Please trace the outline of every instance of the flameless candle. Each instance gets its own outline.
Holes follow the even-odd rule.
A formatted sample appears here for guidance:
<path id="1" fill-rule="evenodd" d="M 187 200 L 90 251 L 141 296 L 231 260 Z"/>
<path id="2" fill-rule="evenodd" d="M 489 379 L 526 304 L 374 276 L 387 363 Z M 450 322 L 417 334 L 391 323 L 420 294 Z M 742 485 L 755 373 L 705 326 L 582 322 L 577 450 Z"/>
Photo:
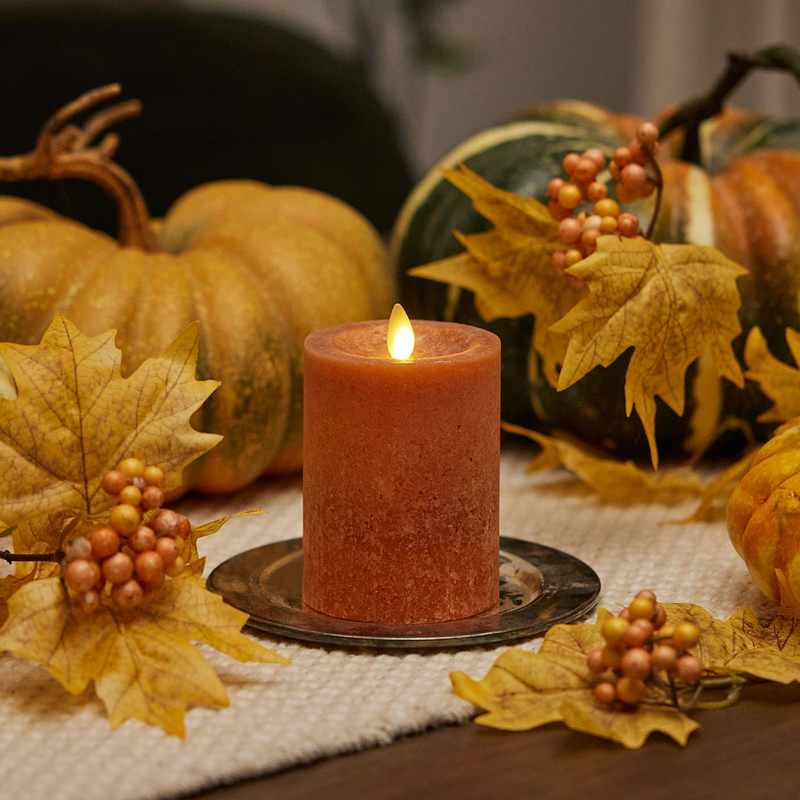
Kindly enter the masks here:
<path id="1" fill-rule="evenodd" d="M 347 324 L 313 333 L 306 338 L 304 358 L 304 459 L 303 602 L 313 609 L 337 618 L 384 623 L 423 623 L 465 618 L 492 608 L 498 601 L 499 577 L 500 341 L 493 333 L 464 325 L 425 321 L 413 321 L 413 353 L 390 353 L 386 343 L 390 326 L 385 320 Z M 393 315 L 391 347 L 395 340 L 397 310 Z M 399 326 L 400 341 L 411 336 Z"/>

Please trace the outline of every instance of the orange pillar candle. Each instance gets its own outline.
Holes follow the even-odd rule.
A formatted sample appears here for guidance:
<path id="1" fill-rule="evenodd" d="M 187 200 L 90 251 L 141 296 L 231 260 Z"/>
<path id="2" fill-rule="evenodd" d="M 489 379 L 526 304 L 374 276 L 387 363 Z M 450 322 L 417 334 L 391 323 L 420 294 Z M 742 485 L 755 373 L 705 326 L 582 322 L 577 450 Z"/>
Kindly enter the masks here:
<path id="1" fill-rule="evenodd" d="M 380 623 L 426 623 L 464 618 L 492 608 L 498 601 L 499 577 L 500 341 L 493 333 L 464 325 L 425 321 L 412 323 L 416 342 L 411 357 L 393 358 L 387 347 L 387 321 L 346 324 L 313 333 L 306 338 L 304 358 L 304 459 L 303 602 L 317 611 L 339 618 Z"/>

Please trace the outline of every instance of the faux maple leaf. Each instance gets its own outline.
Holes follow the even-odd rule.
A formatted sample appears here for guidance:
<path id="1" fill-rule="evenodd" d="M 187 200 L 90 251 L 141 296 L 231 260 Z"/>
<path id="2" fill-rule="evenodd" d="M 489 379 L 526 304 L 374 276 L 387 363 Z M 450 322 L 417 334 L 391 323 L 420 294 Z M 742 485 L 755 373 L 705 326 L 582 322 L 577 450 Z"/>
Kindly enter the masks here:
<path id="1" fill-rule="evenodd" d="M 65 318 L 56 318 L 38 346 L 0 345 L 18 389 L 17 398 L 0 400 L 0 516 L 15 523 L 11 528 L 15 553 L 57 558 L 66 538 L 89 534 L 107 520 L 109 508 L 118 500 L 101 489 L 102 476 L 124 457 L 133 455 L 164 470 L 166 490 L 179 486 L 183 467 L 217 443 L 217 436 L 196 432 L 189 418 L 218 384 L 195 379 L 198 337 L 196 324 L 184 331 L 161 358 L 150 359 L 126 380 L 120 376 L 120 353 L 113 345 L 113 332 L 94 338 L 83 337 Z M 150 604 L 122 610 L 105 591 L 98 610 L 88 614 L 75 607 L 59 576 L 60 565 L 51 560 L 40 563 L 17 562 L 16 573 L 0 582 L 0 648 L 43 664 L 70 692 L 81 693 L 92 680 L 114 726 L 131 717 L 183 736 L 185 707 L 190 703 L 228 704 L 223 685 L 190 641 L 206 643 L 239 660 L 286 663 L 284 659 L 239 633 L 248 616 L 224 603 L 220 597 L 207 591 L 201 576 L 203 561 L 192 561 L 181 574 L 154 588 Z M 217 531 L 229 516 L 193 528 L 184 557 L 196 558 L 196 539 Z"/>
<path id="2" fill-rule="evenodd" d="M 188 703 L 228 705 L 228 698 L 221 681 L 190 641 L 204 642 L 238 660 L 286 664 L 287 660 L 240 634 L 248 615 L 224 603 L 221 597 L 205 590 L 205 582 L 199 575 L 203 562 L 195 562 L 192 569 L 167 582 L 152 603 L 141 609 L 125 610 L 114 606 L 107 598 L 99 610 L 90 616 L 71 609 L 61 581 L 57 577 L 25 583 L 9 600 L 9 618 L 0 632 L 0 648 L 40 663 L 72 694 L 81 694 L 92 680 L 107 710 L 113 728 L 131 717 L 162 727 L 169 734 L 185 736 L 184 715 Z"/>
<path id="3" fill-rule="evenodd" d="M 528 473 L 562 466 L 569 470 L 601 497 L 609 500 L 647 502 L 659 497 L 678 493 L 696 495 L 701 491 L 702 485 L 699 476 L 684 468 L 678 468 L 656 474 L 638 467 L 631 461 L 622 462 L 594 455 L 578 445 L 555 436 L 550 436 L 508 423 L 502 423 L 503 430 L 530 438 L 542 446 L 542 450 L 526 468 Z"/>
<path id="4" fill-rule="evenodd" d="M 180 486 L 182 468 L 215 445 L 221 437 L 193 430 L 189 418 L 218 385 L 216 381 L 196 381 L 195 372 L 199 334 L 197 323 L 189 326 L 160 358 L 147 359 L 128 379 L 120 375 L 120 352 L 114 345 L 114 331 L 92 338 L 84 336 L 65 317 L 56 317 L 37 346 L 0 343 L 0 354 L 16 382 L 16 399 L 0 399 L 0 518 L 8 524 L 52 511 L 70 511 L 91 517 L 117 501 L 100 489 L 101 477 L 127 455 L 145 457 L 165 472 L 164 488 L 167 492 Z"/>
<path id="5" fill-rule="evenodd" d="M 554 626 L 546 635 L 539 653 L 510 649 L 500 656 L 483 679 L 477 682 L 461 672 L 450 673 L 455 693 L 487 712 L 475 719 L 480 724 L 507 730 L 526 730 L 555 721 L 563 721 L 569 728 L 618 742 L 629 748 L 642 747 L 651 732 L 662 731 L 683 745 L 698 724 L 679 708 L 665 685 L 648 680 L 646 697 L 636 706 L 624 710 L 599 704 L 594 698 L 593 688 L 600 679 L 589 670 L 586 661 L 588 653 L 605 645 L 600 631 L 611 613 L 600 608 L 596 624 Z M 751 678 L 787 683 L 800 680 L 800 621 L 788 612 L 780 612 L 769 625 L 762 627 L 749 608 L 740 609 L 727 621 L 717 620 L 699 606 L 691 604 L 664 604 L 668 624 L 692 621 L 700 632 L 699 644 L 691 650 L 702 660 L 707 672 L 726 677 L 737 690 Z"/>
<path id="6" fill-rule="evenodd" d="M 784 422 L 800 415 L 800 370 L 777 359 L 770 353 L 766 340 L 757 325 L 749 333 L 745 344 L 744 359 L 747 369 L 744 376 L 758 383 L 761 389 L 773 402 L 773 406 L 757 418 L 760 422 Z M 786 340 L 791 354 L 796 364 L 800 364 L 800 333 L 787 327 Z"/>
<path id="7" fill-rule="evenodd" d="M 599 705 L 594 698 L 593 689 L 598 679 L 585 665 L 588 653 L 604 644 L 601 634 L 602 625 L 612 614 L 602 608 L 594 625 L 557 625 L 547 633 L 539 653 L 510 649 L 500 656 L 482 681 L 474 681 L 461 672 L 450 673 L 455 694 L 488 711 L 475 720 L 480 724 L 506 730 L 525 730 L 561 720 L 570 728 L 619 742 L 629 748 L 640 748 L 652 731 L 662 731 L 684 745 L 690 733 L 700 726 L 689 717 L 670 704 L 668 695 L 659 686 L 651 686 L 644 701 L 633 710 L 623 712 Z"/>
<path id="8" fill-rule="evenodd" d="M 630 347 L 634 349 L 626 374 L 625 391 L 626 414 L 636 408 L 647 435 L 653 466 L 658 467 L 658 453 L 655 438 L 656 395 L 679 415 L 683 415 L 685 374 L 688 365 L 709 349 L 719 373 L 741 387 L 744 380 L 730 342 L 741 330 L 737 314 L 741 302 L 735 279 L 746 271 L 714 248 L 691 245 L 655 245 L 641 238 L 622 240 L 612 235 L 599 238 L 596 252 L 567 270 L 587 283 L 589 295 L 550 328 L 555 332 L 571 335 L 558 383 L 559 391 L 568 388 L 596 366 L 608 366 Z"/>
<path id="9" fill-rule="evenodd" d="M 442 282 L 474 292 L 476 308 L 485 321 L 489 321 L 502 317 L 514 318 L 529 314 L 535 315 L 532 346 L 542 357 L 544 373 L 552 385 L 556 384 L 558 369 L 566 351 L 568 336 L 550 330 L 551 324 L 557 321 L 586 294 L 585 289 L 577 289 L 552 269 L 552 253 L 563 248 L 557 236 L 557 224 L 539 201 L 497 188 L 461 164 L 460 169 L 443 169 L 445 177 L 471 199 L 476 210 L 494 224 L 493 230 L 475 234 L 454 233 L 466 249 L 464 253 L 412 269 L 408 274 Z"/>

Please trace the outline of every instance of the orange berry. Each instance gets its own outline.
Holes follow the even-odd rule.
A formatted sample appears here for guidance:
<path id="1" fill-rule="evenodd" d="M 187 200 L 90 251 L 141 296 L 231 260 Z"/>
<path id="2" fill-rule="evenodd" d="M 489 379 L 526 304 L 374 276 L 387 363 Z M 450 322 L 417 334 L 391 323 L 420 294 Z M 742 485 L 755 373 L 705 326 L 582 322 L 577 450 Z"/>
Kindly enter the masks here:
<path id="1" fill-rule="evenodd" d="M 594 673 L 599 674 L 605 671 L 606 667 L 603 661 L 602 649 L 598 648 L 588 653 L 587 658 L 587 665 L 590 671 Z"/>
<path id="2" fill-rule="evenodd" d="M 568 153 L 562 160 L 562 167 L 569 175 L 573 174 L 575 168 L 580 160 L 580 155 L 577 153 Z"/>
<path id="3" fill-rule="evenodd" d="M 695 683 L 700 677 L 704 669 L 703 665 L 700 659 L 692 655 L 683 655 L 676 660 L 674 668 L 674 672 L 677 678 L 685 683 Z"/>
<path id="4" fill-rule="evenodd" d="M 550 180 L 547 185 L 546 190 L 547 195 L 551 198 L 556 199 L 561 188 L 566 185 L 566 181 L 559 177 L 557 177 Z"/>
<path id="5" fill-rule="evenodd" d="M 601 234 L 598 228 L 586 230 L 581 234 L 581 244 L 590 252 L 596 248 L 597 240 Z"/>
<path id="6" fill-rule="evenodd" d="M 164 580 L 164 563 L 158 553 L 153 550 L 149 550 L 139 554 L 136 559 L 135 564 L 136 577 L 142 582 L 156 584 Z"/>
<path id="7" fill-rule="evenodd" d="M 79 594 L 84 594 L 92 590 L 100 574 L 99 566 L 95 562 L 84 559 L 76 559 L 68 565 L 64 575 L 64 580 L 68 588 Z"/>
<path id="8" fill-rule="evenodd" d="M 146 484 L 149 486 L 160 486 L 164 478 L 163 470 L 159 467 L 154 465 L 150 465 L 145 468 L 143 476 Z"/>
<path id="9" fill-rule="evenodd" d="M 620 176 L 620 181 L 625 187 L 625 188 L 638 193 L 644 186 L 647 178 L 644 168 L 640 164 L 632 163 L 622 168 Z"/>
<path id="10" fill-rule="evenodd" d="M 636 139 L 643 147 L 653 147 L 659 139 L 659 129 L 653 122 L 643 122 L 636 132 Z"/>
<path id="11" fill-rule="evenodd" d="M 636 598 L 643 597 L 647 599 L 655 606 L 656 602 L 657 602 L 655 593 L 651 590 L 647 589 L 643 589 L 636 593 Z"/>
<path id="12" fill-rule="evenodd" d="M 144 475 L 145 467 L 144 463 L 138 458 L 126 458 L 121 461 L 118 466 L 118 469 L 129 478 L 141 477 Z"/>
<path id="13" fill-rule="evenodd" d="M 617 183 L 615 190 L 616 196 L 621 203 L 632 203 L 638 196 L 637 191 L 629 189 L 622 183 Z"/>
<path id="14" fill-rule="evenodd" d="M 621 637 L 623 642 L 630 647 L 641 647 L 653 636 L 653 624 L 648 620 L 640 618 L 632 621 L 628 628 L 623 632 Z"/>
<path id="15" fill-rule="evenodd" d="M 552 257 L 552 265 L 555 271 L 562 274 L 567 268 L 566 257 L 566 251 L 556 251 Z"/>
<path id="16" fill-rule="evenodd" d="M 620 668 L 622 672 L 626 677 L 637 678 L 644 680 L 652 673 L 652 657 L 650 653 L 642 647 L 634 647 L 625 651 L 621 657 Z"/>
<path id="17" fill-rule="evenodd" d="M 625 166 L 632 162 L 631 150 L 624 146 L 616 148 L 613 154 L 613 161 L 620 170 Z"/>
<path id="18" fill-rule="evenodd" d="M 144 510 L 150 510 L 161 507 L 165 499 L 164 492 L 157 486 L 148 484 L 142 493 L 141 505 Z"/>
<path id="19" fill-rule="evenodd" d="M 91 590 L 81 596 L 79 600 L 79 606 L 81 611 L 88 614 L 94 613 L 99 608 L 101 601 L 100 595 L 97 591 Z"/>
<path id="20" fill-rule="evenodd" d="M 129 485 L 124 487 L 119 494 L 120 502 L 121 503 L 127 504 L 138 507 L 140 505 L 142 498 L 142 491 L 134 485 Z"/>
<path id="21" fill-rule="evenodd" d="M 580 250 L 572 248 L 566 252 L 566 262 L 568 267 L 570 267 L 582 260 L 584 256 L 583 255 Z"/>
<path id="22" fill-rule="evenodd" d="M 120 538 L 117 532 L 109 527 L 101 527 L 94 531 L 91 538 L 91 548 L 94 555 L 99 561 L 108 558 L 120 550 Z"/>
<path id="23" fill-rule="evenodd" d="M 177 512 L 170 509 L 161 509 L 149 522 L 150 527 L 154 530 L 157 536 L 169 536 L 174 538 L 178 533 L 180 526 L 180 521 Z"/>
<path id="24" fill-rule="evenodd" d="M 592 160 L 585 158 L 580 158 L 573 171 L 573 178 L 576 182 L 586 184 L 594 181 L 598 171 L 597 165 Z"/>
<path id="25" fill-rule="evenodd" d="M 559 192 L 557 200 L 560 205 L 568 209 L 573 209 L 578 206 L 582 198 L 580 188 L 573 184 L 566 184 Z"/>
<path id="26" fill-rule="evenodd" d="M 655 613 L 652 621 L 655 628 L 658 629 L 662 627 L 665 624 L 667 616 L 666 615 L 666 611 L 661 604 L 655 604 Z"/>
<path id="27" fill-rule="evenodd" d="M 582 227 L 581 223 L 576 219 L 570 217 L 559 222 L 558 227 L 558 235 L 561 241 L 567 244 L 572 244 L 578 241 L 581 237 Z"/>
<path id="28" fill-rule="evenodd" d="M 569 284 L 574 288 L 579 289 L 585 287 L 586 283 L 584 279 L 578 276 L 569 274 L 568 273 L 567 277 Z"/>
<path id="29" fill-rule="evenodd" d="M 616 232 L 617 228 L 617 217 L 608 215 L 601 218 L 600 229 L 602 233 L 608 234 Z"/>
<path id="30" fill-rule="evenodd" d="M 157 538 L 154 548 L 155 552 L 161 557 L 165 569 L 169 569 L 175 562 L 179 555 L 180 549 L 176 541 L 168 537 Z"/>
<path id="31" fill-rule="evenodd" d="M 602 170 L 606 164 L 606 159 L 602 152 L 597 148 L 589 148 L 582 154 L 582 158 L 592 160 L 597 167 L 597 170 Z"/>
<path id="32" fill-rule="evenodd" d="M 606 184 L 598 181 L 594 181 L 588 185 L 586 189 L 587 199 L 591 202 L 596 202 L 608 196 L 608 188 Z"/>
<path id="33" fill-rule="evenodd" d="M 616 690 L 615 685 L 607 681 L 599 683 L 594 687 L 594 694 L 596 701 L 604 705 L 610 705 L 616 698 Z"/>
<path id="34" fill-rule="evenodd" d="M 629 621 L 620 617 L 611 617 L 602 625 L 601 633 L 604 640 L 612 647 L 618 647 L 622 645 L 622 634 L 630 625 Z"/>
<path id="35" fill-rule="evenodd" d="M 699 640 L 699 630 L 693 623 L 687 622 L 683 622 L 676 626 L 672 636 L 672 640 L 677 647 L 681 649 L 689 649 L 695 646 Z"/>
<path id="36" fill-rule="evenodd" d="M 646 685 L 642 679 L 631 677 L 621 677 L 617 683 L 616 688 L 616 694 L 619 700 L 628 705 L 635 705 L 643 699 L 646 691 Z"/>
<path id="37" fill-rule="evenodd" d="M 119 552 L 111 556 L 104 561 L 102 567 L 102 573 L 105 578 L 113 584 L 117 585 L 122 584 L 131 579 L 134 571 L 134 561 L 130 556 L 123 552 Z"/>
<path id="38" fill-rule="evenodd" d="M 70 562 L 79 559 L 90 559 L 92 556 L 92 548 L 90 542 L 85 537 L 77 536 L 68 541 L 65 545 L 64 549 L 66 562 Z"/>
<path id="39" fill-rule="evenodd" d="M 102 487 L 108 494 L 116 496 L 129 482 L 127 476 L 116 468 L 105 473 L 101 483 Z"/>
<path id="40" fill-rule="evenodd" d="M 644 167 L 648 162 L 649 158 L 647 153 L 638 141 L 634 139 L 629 143 L 628 148 L 631 154 L 632 161 Z"/>
<path id="41" fill-rule="evenodd" d="M 128 539 L 127 543 L 131 550 L 137 554 L 154 548 L 156 541 L 156 535 L 152 528 L 145 525 L 140 525 Z"/>
<path id="42" fill-rule="evenodd" d="M 609 172 L 613 179 L 618 181 L 620 177 L 621 169 L 614 160 L 609 163 Z"/>
<path id="43" fill-rule="evenodd" d="M 173 579 L 182 573 L 186 565 L 186 561 L 179 555 L 174 562 L 170 567 L 165 570 L 166 574 Z"/>
<path id="44" fill-rule="evenodd" d="M 136 606 L 141 602 L 143 595 L 143 591 L 141 585 L 135 579 L 131 579 L 125 582 L 115 585 L 111 591 L 111 597 L 113 602 L 121 608 L 132 608 Z"/>
<path id="45" fill-rule="evenodd" d="M 571 209 L 564 208 L 555 198 L 548 203 L 548 211 L 550 215 L 554 220 L 559 221 L 571 216 Z"/>
<path id="46" fill-rule="evenodd" d="M 673 668 L 677 659 L 677 653 L 674 647 L 661 643 L 654 646 L 652 652 L 652 661 L 655 668 L 662 671 L 668 671 Z"/>
<path id="47" fill-rule="evenodd" d="M 637 597 L 630 603 L 629 607 L 630 615 L 632 620 L 643 619 L 650 620 L 654 612 L 654 606 L 650 599 L 646 597 Z"/>
<path id="48" fill-rule="evenodd" d="M 607 197 L 595 202 L 593 209 L 593 213 L 602 217 L 611 216 L 616 218 L 620 212 L 619 205 L 612 199 Z"/>
<path id="49" fill-rule="evenodd" d="M 127 536 L 134 532 L 141 522 L 141 512 L 138 507 L 128 504 L 119 504 L 111 510 L 110 521 L 111 527 L 122 536 Z"/>

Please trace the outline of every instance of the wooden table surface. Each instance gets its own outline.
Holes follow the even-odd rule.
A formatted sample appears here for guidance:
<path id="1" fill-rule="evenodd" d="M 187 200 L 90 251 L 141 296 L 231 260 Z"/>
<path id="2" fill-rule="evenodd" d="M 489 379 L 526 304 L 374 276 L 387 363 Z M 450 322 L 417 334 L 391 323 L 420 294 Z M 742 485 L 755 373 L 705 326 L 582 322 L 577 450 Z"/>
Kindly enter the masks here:
<path id="1" fill-rule="evenodd" d="M 701 725 L 684 749 L 660 733 L 652 735 L 642 749 L 635 751 L 552 724 L 533 731 L 514 733 L 492 730 L 470 723 L 436 729 L 377 748 L 320 761 L 310 765 L 193 795 L 198 800 L 251 800 L 273 798 L 284 800 L 387 800 L 391 798 L 482 800 L 500 798 L 619 800 L 628 797 L 646 800 L 760 799 L 790 800 L 800 796 L 800 687 L 762 684 L 747 688 L 738 704 L 723 710 L 700 712 L 695 717 Z"/>

